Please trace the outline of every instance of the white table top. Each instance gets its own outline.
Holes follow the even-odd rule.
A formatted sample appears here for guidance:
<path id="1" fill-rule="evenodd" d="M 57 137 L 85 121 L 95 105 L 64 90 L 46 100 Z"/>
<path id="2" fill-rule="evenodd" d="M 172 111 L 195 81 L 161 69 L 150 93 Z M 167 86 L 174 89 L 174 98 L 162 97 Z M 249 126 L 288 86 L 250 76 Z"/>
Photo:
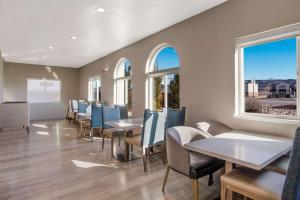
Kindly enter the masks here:
<path id="1" fill-rule="evenodd" d="M 127 129 L 132 129 L 141 128 L 143 124 L 143 119 L 141 118 L 134 118 L 132 119 L 127 119 L 115 121 L 109 121 L 105 122 L 105 124 L 116 128 L 126 129 L 129 130 Z"/>
<path id="2" fill-rule="evenodd" d="M 247 167 L 258 170 L 261 170 L 272 162 L 290 151 L 292 146 L 292 140 L 285 138 L 278 137 L 248 132 L 240 131 L 235 130 L 215 136 L 216 137 L 200 140 L 186 144 L 184 147 L 189 150 L 204 154 Z"/>

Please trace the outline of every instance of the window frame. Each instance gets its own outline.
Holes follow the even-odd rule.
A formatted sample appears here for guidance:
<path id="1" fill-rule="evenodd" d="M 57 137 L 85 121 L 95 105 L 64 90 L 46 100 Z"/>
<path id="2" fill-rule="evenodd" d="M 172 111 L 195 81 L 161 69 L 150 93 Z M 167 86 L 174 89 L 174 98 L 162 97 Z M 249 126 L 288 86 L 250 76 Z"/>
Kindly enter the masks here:
<path id="1" fill-rule="evenodd" d="M 177 54 L 179 61 L 179 66 L 177 67 L 162 70 L 158 70 L 154 68 L 156 58 L 162 50 L 169 47 L 173 48 L 177 51 L 174 47 L 166 43 L 162 43 L 164 44 L 159 45 L 155 48 L 152 51 L 148 59 L 146 68 L 146 72 L 145 77 L 146 75 L 145 86 L 145 93 L 146 91 L 145 98 L 145 102 L 146 108 L 151 109 L 149 110 L 154 110 L 152 106 L 154 105 L 150 102 L 153 100 L 153 96 L 152 91 L 153 93 L 152 87 L 151 89 L 152 85 L 150 82 L 151 79 L 157 77 L 163 77 L 165 87 L 167 84 L 167 76 L 170 75 L 179 75 L 180 78 L 180 68 L 181 64 L 180 63 L 180 59 L 178 53 Z M 164 109 L 169 107 L 168 106 L 168 89 L 166 86 L 164 89 L 165 96 L 164 94 Z M 179 106 L 180 104 L 180 100 L 179 102 Z"/>
<path id="2" fill-rule="evenodd" d="M 125 63 L 123 62 L 128 61 L 132 68 L 132 65 L 129 59 L 125 57 L 123 57 L 119 59 L 115 67 L 114 74 L 114 104 L 118 104 L 117 102 L 117 98 L 118 92 L 117 83 L 121 81 L 128 81 L 130 80 L 132 85 L 132 76 L 133 72 L 131 67 L 131 72 L 129 76 L 120 76 L 122 77 L 117 76 L 118 71 L 122 63 Z M 127 97 L 127 101 L 125 98 L 124 101 L 124 105 L 128 104 L 128 94 L 125 94 L 124 92 L 124 98 Z M 124 86 L 123 91 L 125 88 L 125 83 Z M 133 105 L 132 108 L 130 109 L 133 109 Z M 128 82 L 127 83 L 128 85 Z"/>
<path id="3" fill-rule="evenodd" d="M 234 118 L 240 118 L 244 119 L 265 121 L 276 122 L 293 122 L 299 123 L 300 119 L 300 82 L 300 76 L 299 72 L 300 68 L 300 23 L 291 25 L 256 34 L 236 39 L 235 52 L 235 107 Z M 296 116 L 278 116 L 269 114 L 249 113 L 245 112 L 245 107 L 244 74 L 244 60 L 243 49 L 251 46 L 273 42 L 280 40 L 288 39 L 291 38 L 296 38 L 297 45 L 296 58 L 297 67 L 296 72 L 297 97 L 296 100 Z"/>
<path id="4" fill-rule="evenodd" d="M 99 90 L 97 90 L 97 99 L 95 100 L 92 99 L 93 94 L 92 89 L 93 86 L 92 86 L 91 82 L 93 81 L 100 80 L 100 89 L 102 85 L 101 81 L 102 83 L 101 78 L 101 76 L 93 76 L 95 77 L 90 77 L 88 83 L 88 100 L 91 101 L 100 101 L 99 96 Z"/>
<path id="5" fill-rule="evenodd" d="M 48 79 L 42 78 L 44 79 L 34 78 L 27 78 L 26 87 L 27 85 L 27 94 L 26 92 L 27 98 L 27 102 L 30 104 L 39 104 L 56 103 L 61 103 L 62 101 L 62 81 L 59 79 Z M 30 102 L 29 99 L 29 94 L 28 81 L 30 80 L 34 80 L 39 81 L 43 80 L 44 81 L 58 81 L 60 83 L 59 100 L 57 101 L 44 101 Z M 47 92 L 47 88 L 45 85 L 45 91 L 43 92 Z"/>

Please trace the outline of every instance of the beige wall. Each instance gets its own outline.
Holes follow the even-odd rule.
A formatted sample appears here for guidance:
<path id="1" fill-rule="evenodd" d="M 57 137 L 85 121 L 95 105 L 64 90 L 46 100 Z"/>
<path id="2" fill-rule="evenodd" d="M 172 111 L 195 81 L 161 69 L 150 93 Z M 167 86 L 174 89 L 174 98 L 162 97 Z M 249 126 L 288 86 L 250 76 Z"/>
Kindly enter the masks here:
<path id="1" fill-rule="evenodd" d="M 281 123 L 274 123 L 258 121 L 252 121 L 233 118 L 234 108 L 234 46 L 236 38 L 290 24 L 300 22 L 300 0 L 230 0 L 230 1 L 192 18 L 142 40 L 96 61 L 80 69 L 79 82 L 80 98 L 87 98 L 87 84 L 89 77 L 100 73 L 107 66 L 110 70 L 106 77 L 102 77 L 102 93 L 103 99 L 113 104 L 113 70 L 119 58 L 126 57 L 131 61 L 133 68 L 133 111 L 135 116 L 141 116 L 145 105 L 145 67 L 148 56 L 152 49 L 159 44 L 164 43 L 168 43 L 177 49 L 180 57 L 181 67 L 180 71 L 181 91 L 181 105 L 187 107 L 187 121 L 189 125 L 195 125 L 195 122 L 208 118 L 221 121 L 237 129 L 257 131 L 288 136 L 293 136 L 296 125 Z"/>
<path id="2" fill-rule="evenodd" d="M 51 67 L 51 72 L 45 68 L 47 66 L 43 66 L 24 64 L 10 63 L 6 62 L 4 66 L 4 80 L 5 84 L 4 95 L 4 101 L 27 101 L 27 79 L 30 78 L 43 79 L 41 78 L 50 79 L 55 79 L 54 73 L 56 74 L 59 80 L 61 80 L 62 90 L 61 89 L 62 104 L 32 104 L 30 107 L 31 113 L 31 120 L 53 119 L 58 118 L 63 118 L 66 113 L 66 104 L 69 99 L 78 99 L 78 69 L 58 67 Z"/>
<path id="3" fill-rule="evenodd" d="M 2 57 L 1 50 L 0 53 L 0 105 L 3 101 L 3 92 L 4 84 L 3 77 L 4 61 Z"/>

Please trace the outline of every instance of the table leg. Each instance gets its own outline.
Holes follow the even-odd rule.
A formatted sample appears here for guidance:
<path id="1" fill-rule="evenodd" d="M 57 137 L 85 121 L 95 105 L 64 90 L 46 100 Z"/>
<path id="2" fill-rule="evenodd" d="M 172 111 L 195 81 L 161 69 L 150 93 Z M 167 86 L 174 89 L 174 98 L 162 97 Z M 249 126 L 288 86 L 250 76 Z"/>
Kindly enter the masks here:
<path id="1" fill-rule="evenodd" d="M 226 161 L 225 164 L 225 174 L 230 172 L 231 170 L 232 172 L 233 167 L 233 163 L 232 163 L 228 161 Z M 232 191 L 227 190 L 226 195 L 226 200 L 232 200 Z"/>

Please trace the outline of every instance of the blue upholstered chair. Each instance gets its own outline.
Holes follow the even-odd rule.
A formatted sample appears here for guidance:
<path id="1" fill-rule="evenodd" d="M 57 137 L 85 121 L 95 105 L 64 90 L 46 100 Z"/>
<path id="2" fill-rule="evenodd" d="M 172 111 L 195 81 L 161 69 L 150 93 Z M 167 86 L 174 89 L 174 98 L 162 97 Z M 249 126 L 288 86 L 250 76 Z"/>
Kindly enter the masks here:
<path id="1" fill-rule="evenodd" d="M 115 108 L 119 108 L 120 112 L 120 118 L 123 119 L 128 119 L 128 107 L 125 105 L 115 105 Z"/>
<path id="2" fill-rule="evenodd" d="M 120 110 L 119 108 L 116 108 L 105 106 L 103 108 L 103 120 L 102 139 L 102 151 L 104 148 L 104 138 L 111 139 L 111 157 L 113 157 L 113 153 L 114 137 L 119 136 L 119 141 L 120 139 L 120 133 L 121 135 L 124 131 L 125 130 L 121 129 L 114 128 L 105 124 L 105 122 L 110 121 L 116 121 L 121 119 Z M 120 141 L 119 142 L 120 144 Z"/>
<path id="3" fill-rule="evenodd" d="M 129 145 L 134 145 L 140 147 L 141 147 L 143 156 L 144 171 L 146 172 L 148 170 L 147 165 L 148 158 L 149 154 L 149 148 L 154 146 L 157 145 L 163 144 L 165 139 L 165 132 L 166 116 L 164 112 L 153 112 L 148 109 L 147 108 L 144 112 L 144 119 L 143 123 L 142 134 L 140 135 L 125 135 L 124 141 L 125 143 L 125 155 L 126 159 L 128 159 L 129 151 Z M 163 154 L 164 156 L 164 148 L 162 148 Z"/>
<path id="4" fill-rule="evenodd" d="M 186 109 L 184 107 L 181 109 L 167 109 L 167 114 L 164 112 L 154 112 L 146 109 L 144 113 L 144 123 L 141 135 L 125 136 L 125 157 L 128 158 L 129 152 L 129 145 L 133 145 L 137 146 L 142 147 L 143 155 L 144 171 L 147 171 L 147 164 L 149 153 L 149 148 L 160 144 L 162 153 L 163 159 L 164 164 L 166 160 L 165 133 L 166 129 L 172 127 L 177 126 L 181 126 L 185 124 L 185 113 Z"/>
<path id="5" fill-rule="evenodd" d="M 90 136 L 92 141 L 93 141 L 94 131 L 94 129 L 97 129 L 102 130 L 103 126 L 103 107 L 100 105 L 93 104 L 92 106 L 91 104 L 91 117 L 90 122 L 85 122 L 89 124 L 90 128 Z M 84 139 L 85 137 L 85 131 L 84 133 Z"/>
<path id="6" fill-rule="evenodd" d="M 166 129 L 177 126 L 184 126 L 185 124 L 185 115 L 186 109 L 187 108 L 183 107 L 180 109 L 174 109 L 168 108 L 167 113 L 166 125 Z"/>
<path id="7" fill-rule="evenodd" d="M 226 174 L 221 177 L 221 185 L 222 189 L 221 198 L 225 200 L 226 192 L 230 189 L 232 191 L 240 193 L 245 196 L 254 199 L 279 200 L 300 200 L 300 128 L 297 128 L 292 148 L 288 170 L 286 176 L 282 174 L 271 171 L 266 170 L 258 171 L 245 168 L 239 167 Z M 233 188 L 238 188 L 237 191 Z"/>

